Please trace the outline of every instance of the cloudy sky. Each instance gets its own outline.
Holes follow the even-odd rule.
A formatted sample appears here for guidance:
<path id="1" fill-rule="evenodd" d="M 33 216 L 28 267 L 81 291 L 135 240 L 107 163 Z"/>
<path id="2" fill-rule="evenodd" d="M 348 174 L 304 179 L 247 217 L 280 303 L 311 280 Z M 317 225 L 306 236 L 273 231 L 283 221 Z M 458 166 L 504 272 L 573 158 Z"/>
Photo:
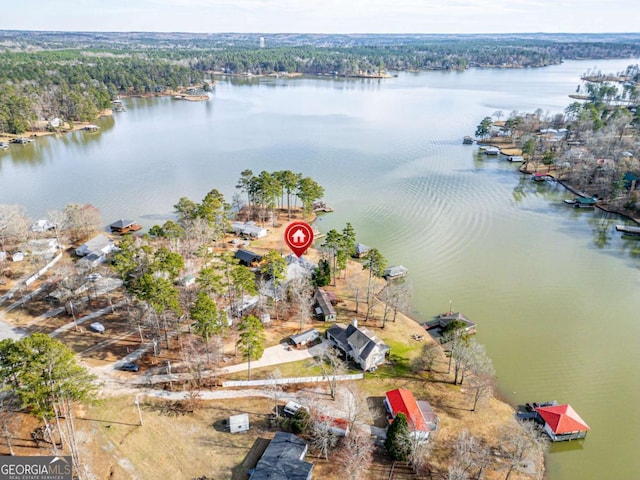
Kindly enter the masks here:
<path id="1" fill-rule="evenodd" d="M 497 33 L 520 32 L 639 32 L 640 4 L 637 0 L 371 0 L 0 0 L 3 12 L 0 18 L 0 29 L 37 30 L 227 32 L 275 33 L 280 32 L 352 33 Z"/>

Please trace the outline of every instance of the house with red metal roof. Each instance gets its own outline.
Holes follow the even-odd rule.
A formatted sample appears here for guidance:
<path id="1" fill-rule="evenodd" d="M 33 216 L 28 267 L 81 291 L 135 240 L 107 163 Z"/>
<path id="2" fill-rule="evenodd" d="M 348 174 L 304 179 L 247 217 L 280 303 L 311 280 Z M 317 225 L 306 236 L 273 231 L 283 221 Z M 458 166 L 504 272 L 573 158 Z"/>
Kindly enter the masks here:
<path id="1" fill-rule="evenodd" d="M 587 432 L 590 428 L 571 406 L 567 404 L 561 405 L 554 405 L 536 408 L 536 412 L 544 422 L 544 430 L 554 442 L 561 441 L 586 438 Z"/>
<path id="2" fill-rule="evenodd" d="M 385 393 L 384 405 L 389 414 L 390 424 L 397 414 L 401 412 L 406 416 L 409 428 L 412 436 L 418 439 L 427 440 L 431 431 L 437 430 L 438 418 L 427 401 L 417 401 L 410 390 L 399 388 Z"/>

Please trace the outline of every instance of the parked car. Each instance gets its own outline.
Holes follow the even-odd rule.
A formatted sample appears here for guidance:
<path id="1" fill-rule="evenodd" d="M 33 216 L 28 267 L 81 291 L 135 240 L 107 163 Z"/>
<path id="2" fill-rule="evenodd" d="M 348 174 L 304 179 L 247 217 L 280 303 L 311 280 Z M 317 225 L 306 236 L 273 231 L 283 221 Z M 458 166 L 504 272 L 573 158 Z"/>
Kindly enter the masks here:
<path id="1" fill-rule="evenodd" d="M 99 322 L 93 322 L 89 327 L 90 330 L 99 333 L 103 333 L 105 332 L 105 328 L 104 325 Z"/>
<path id="2" fill-rule="evenodd" d="M 137 372 L 138 372 L 139 368 L 139 367 L 136 363 L 128 362 L 126 363 L 125 363 L 120 366 L 120 370 L 124 371 Z"/>

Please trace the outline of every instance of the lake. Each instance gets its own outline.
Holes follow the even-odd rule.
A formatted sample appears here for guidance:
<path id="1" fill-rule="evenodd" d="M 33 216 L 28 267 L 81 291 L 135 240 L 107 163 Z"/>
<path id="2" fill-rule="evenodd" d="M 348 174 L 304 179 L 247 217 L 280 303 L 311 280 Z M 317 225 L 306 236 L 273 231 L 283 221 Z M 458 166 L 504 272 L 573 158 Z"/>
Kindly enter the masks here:
<path id="1" fill-rule="evenodd" d="M 171 217 L 172 207 L 182 195 L 198 201 L 212 188 L 220 189 L 230 202 L 241 171 L 249 167 L 254 172 L 288 169 L 310 175 L 326 188 L 326 201 L 336 212 L 323 216 L 317 225 L 324 231 L 353 223 L 360 242 L 379 248 L 391 265 L 406 265 L 414 291 L 414 317 L 424 321 L 448 309 L 450 304 L 478 324 L 478 340 L 485 345 L 496 367 L 501 395 L 513 404 L 551 400 L 571 404 L 592 428 L 585 442 L 554 445 L 548 457 L 548 479 L 559 480 L 613 478 L 640 479 L 640 348 L 640 241 L 622 239 L 613 227 L 621 221 L 616 215 L 570 208 L 562 201 L 572 196 L 558 185 L 534 182 L 517 172 L 517 165 L 478 155 L 476 146 L 462 145 L 463 135 L 472 135 L 481 119 L 501 109 L 506 118 L 511 111 L 559 113 L 570 103 L 581 74 L 595 66 L 605 72 L 620 71 L 637 60 L 574 61 L 539 69 L 476 69 L 463 72 L 401 73 L 391 79 L 220 79 L 209 103 L 194 103 L 166 98 L 125 100 L 127 112 L 99 120 L 100 133 L 77 132 L 59 137 L 40 138 L 33 144 L 0 152 L 0 203 L 24 204 L 34 219 L 71 202 L 92 203 L 101 210 L 105 225 L 125 216 L 148 227 Z"/>

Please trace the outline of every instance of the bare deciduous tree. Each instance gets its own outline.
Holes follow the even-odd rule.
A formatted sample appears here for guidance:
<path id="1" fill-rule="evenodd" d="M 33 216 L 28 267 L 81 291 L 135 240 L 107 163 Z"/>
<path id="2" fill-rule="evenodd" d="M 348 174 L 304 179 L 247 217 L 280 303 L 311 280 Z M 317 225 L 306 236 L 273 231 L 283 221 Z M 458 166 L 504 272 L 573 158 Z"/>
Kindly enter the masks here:
<path id="1" fill-rule="evenodd" d="M 64 211 L 65 219 L 64 225 L 71 235 L 71 241 L 76 242 L 80 240 L 89 238 L 92 232 L 100 228 L 102 224 L 102 220 L 99 210 L 95 207 L 89 204 L 84 205 L 72 203 L 66 206 Z"/>
<path id="2" fill-rule="evenodd" d="M 22 207 L 16 205 L 0 204 L 0 251 L 5 251 L 7 242 L 11 242 L 17 244 L 24 242 L 28 236 L 29 226 L 29 222 Z"/>
<path id="3" fill-rule="evenodd" d="M 338 461 L 344 466 L 344 473 L 348 480 L 364 480 L 369 478 L 369 469 L 373 460 L 373 453 L 375 446 L 372 439 L 368 436 L 360 432 L 356 434 L 348 435 L 344 440 L 338 456 Z"/>
<path id="4" fill-rule="evenodd" d="M 530 463 L 536 464 L 536 459 L 541 458 L 548 445 L 548 441 L 544 438 L 542 433 L 535 423 L 527 421 L 520 421 L 514 420 L 504 425 L 500 434 L 501 442 L 499 446 L 501 455 L 504 461 L 504 468 L 506 472 L 505 480 L 508 480 L 513 471 L 519 469 L 524 468 Z"/>
<path id="5" fill-rule="evenodd" d="M 304 276 L 300 276 L 289 283 L 289 291 L 291 298 L 298 308 L 298 314 L 300 330 L 302 332 L 310 316 L 312 305 L 313 307 L 313 287 L 308 277 Z"/>
<path id="6" fill-rule="evenodd" d="M 411 365 L 414 372 L 418 373 L 424 371 L 422 370 L 432 371 L 436 360 L 443 355 L 441 347 L 432 341 L 429 341 L 422 346 L 421 354 L 413 359 Z"/>
<path id="7" fill-rule="evenodd" d="M 337 388 L 337 381 L 336 376 L 342 374 L 346 371 L 346 366 L 344 362 L 340 357 L 338 352 L 334 349 L 330 348 L 326 348 L 318 355 L 315 358 L 314 364 L 320 368 L 327 381 L 331 398 L 335 401 Z"/>

